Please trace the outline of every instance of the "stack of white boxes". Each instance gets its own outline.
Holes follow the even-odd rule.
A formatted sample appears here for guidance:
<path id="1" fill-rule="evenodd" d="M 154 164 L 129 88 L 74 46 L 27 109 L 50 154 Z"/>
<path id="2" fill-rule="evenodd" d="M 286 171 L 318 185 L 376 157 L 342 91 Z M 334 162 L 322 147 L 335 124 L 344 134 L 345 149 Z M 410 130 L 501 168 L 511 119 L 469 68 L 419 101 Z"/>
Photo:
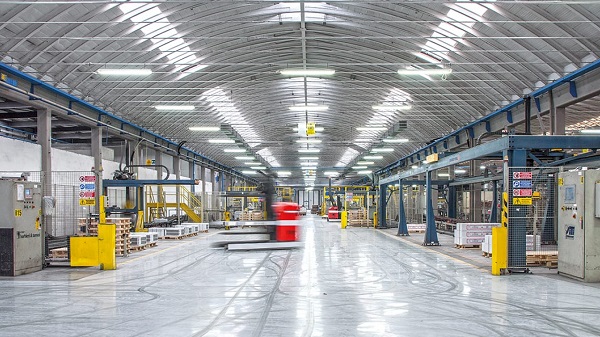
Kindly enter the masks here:
<path id="1" fill-rule="evenodd" d="M 155 243 L 158 241 L 159 235 L 158 233 L 154 232 L 146 232 L 147 240 L 147 244 L 150 244 Z"/>
<path id="2" fill-rule="evenodd" d="M 457 223 L 456 228 L 454 232 L 454 244 L 460 246 L 466 247 L 481 246 L 485 239 L 485 235 L 490 235 L 492 231 L 492 227 L 496 227 L 501 225 L 498 223 Z"/>
<path id="3" fill-rule="evenodd" d="M 485 235 L 484 242 L 483 242 L 481 247 L 483 253 L 492 254 L 492 236 L 491 234 L 489 235 Z"/>
<path id="4" fill-rule="evenodd" d="M 208 232 L 209 228 L 209 223 L 198 223 L 199 227 L 199 231 L 202 232 Z"/>
<path id="5" fill-rule="evenodd" d="M 526 235 L 526 251 L 540 251 L 541 249 L 541 239 L 540 235 L 537 235 L 535 239 L 535 247 L 534 244 L 534 235 Z"/>
<path id="6" fill-rule="evenodd" d="M 149 232 L 152 233 L 156 233 L 158 236 L 158 238 L 164 238 L 165 236 L 165 234 L 166 228 L 162 227 L 151 227 L 153 228 L 149 228 Z"/>
<path id="7" fill-rule="evenodd" d="M 198 223 L 183 223 L 180 225 L 175 227 L 179 227 L 187 229 L 186 230 L 186 235 L 197 233 L 199 232 L 199 227 L 200 227 Z"/>
<path id="8" fill-rule="evenodd" d="M 414 232 L 425 231 L 427 226 L 427 224 L 407 224 L 408 232 Z"/>
<path id="9" fill-rule="evenodd" d="M 147 243 L 147 234 L 145 233 L 130 233 L 131 245 L 133 247 L 142 247 L 146 245 Z"/>

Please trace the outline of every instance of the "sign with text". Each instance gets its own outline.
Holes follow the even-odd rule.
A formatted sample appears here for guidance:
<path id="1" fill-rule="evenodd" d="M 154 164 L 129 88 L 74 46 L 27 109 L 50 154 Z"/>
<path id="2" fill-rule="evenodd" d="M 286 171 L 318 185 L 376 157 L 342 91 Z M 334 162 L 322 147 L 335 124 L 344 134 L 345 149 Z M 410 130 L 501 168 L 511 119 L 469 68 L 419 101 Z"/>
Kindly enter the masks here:
<path id="1" fill-rule="evenodd" d="M 522 196 L 531 197 L 532 195 L 532 190 L 530 189 L 513 189 L 513 196 Z"/>
<path id="2" fill-rule="evenodd" d="M 530 180 L 513 180 L 513 188 L 532 188 L 532 181 Z"/>
<path id="3" fill-rule="evenodd" d="M 512 204 L 515 205 L 532 205 L 532 198 L 518 198 L 516 197 L 512 199 Z"/>
<path id="4" fill-rule="evenodd" d="M 513 179 L 532 179 L 532 172 L 513 172 Z"/>

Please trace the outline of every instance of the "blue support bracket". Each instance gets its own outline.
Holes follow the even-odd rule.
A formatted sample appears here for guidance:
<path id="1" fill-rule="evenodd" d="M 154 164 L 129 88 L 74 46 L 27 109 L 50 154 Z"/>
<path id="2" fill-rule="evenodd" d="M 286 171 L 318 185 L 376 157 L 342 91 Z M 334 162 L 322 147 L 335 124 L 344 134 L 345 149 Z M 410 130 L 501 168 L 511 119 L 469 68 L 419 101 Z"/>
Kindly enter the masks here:
<path id="1" fill-rule="evenodd" d="M 446 151 L 448 148 L 448 143 L 449 142 L 445 141 L 443 143 L 443 147 Z"/>
<path id="2" fill-rule="evenodd" d="M 432 147 L 432 153 L 437 153 L 438 151 L 437 152 L 437 147 L 438 146 L 434 145 Z"/>
<path id="3" fill-rule="evenodd" d="M 399 214 L 398 231 L 397 235 L 400 236 L 409 236 L 409 234 L 407 226 L 406 216 L 403 198 L 403 184 L 402 180 L 399 180 Z"/>
<path id="4" fill-rule="evenodd" d="M 460 144 L 460 135 L 456 135 L 455 138 L 455 142 L 456 144 Z"/>
<path id="5" fill-rule="evenodd" d="M 569 91 L 572 97 L 578 97 L 576 85 L 577 84 L 573 81 L 569 81 Z"/>
<path id="6" fill-rule="evenodd" d="M 541 107 L 540 98 L 538 97 L 534 97 L 534 100 L 536 107 L 539 113 L 540 111 L 541 113 Z"/>
<path id="7" fill-rule="evenodd" d="M 420 161 L 421 161 L 420 154 L 421 153 L 417 153 L 416 156 L 417 160 Z"/>
<path id="8" fill-rule="evenodd" d="M 544 164 L 540 159 L 535 156 L 535 155 L 528 151 L 527 153 L 528 157 L 536 162 L 539 166 L 543 166 Z"/>
<path id="9" fill-rule="evenodd" d="M 432 187 L 433 189 L 432 180 L 432 171 L 427 171 L 426 176 L 426 221 L 427 225 L 423 245 L 427 246 L 434 245 L 440 245 L 437 234 L 437 230 L 435 224 L 434 213 L 432 199 Z"/>
<path id="10" fill-rule="evenodd" d="M 68 104 L 68 109 L 71 110 L 73 109 L 73 102 L 71 99 Z M 67 115 L 74 115 L 75 113 L 71 111 L 67 111 Z"/>
<path id="11" fill-rule="evenodd" d="M 380 188 L 379 195 L 379 199 L 377 211 L 378 211 L 377 216 L 377 222 L 376 227 L 379 228 L 387 228 L 386 219 L 387 215 L 386 214 L 387 201 L 386 197 L 387 191 L 387 185 L 381 185 Z"/>
<path id="12" fill-rule="evenodd" d="M 508 123 L 513 123 L 513 117 L 512 112 L 513 111 L 510 110 L 506 111 L 506 118 Z"/>
<path id="13" fill-rule="evenodd" d="M 472 128 L 467 128 L 467 133 L 469 138 L 472 139 L 475 137 L 474 133 L 474 129 Z"/>
<path id="14" fill-rule="evenodd" d="M 486 121 L 485 124 L 485 129 L 487 132 L 491 132 L 491 123 L 488 121 Z"/>

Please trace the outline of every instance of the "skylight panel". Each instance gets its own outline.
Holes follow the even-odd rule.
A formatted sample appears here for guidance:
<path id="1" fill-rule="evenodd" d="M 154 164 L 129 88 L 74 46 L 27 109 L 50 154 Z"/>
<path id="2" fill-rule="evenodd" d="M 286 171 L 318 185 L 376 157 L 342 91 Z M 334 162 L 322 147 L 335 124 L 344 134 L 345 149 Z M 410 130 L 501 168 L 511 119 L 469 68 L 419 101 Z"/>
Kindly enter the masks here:
<path id="1" fill-rule="evenodd" d="M 155 33 L 161 30 L 169 27 L 169 22 L 163 22 L 167 20 L 166 19 L 162 19 L 157 22 L 150 23 L 140 28 L 141 31 L 148 37 L 154 33 Z M 155 42 L 153 41 L 153 43 L 157 43 Z"/>
<path id="2" fill-rule="evenodd" d="M 145 11 L 130 18 L 131 22 L 138 23 L 146 21 L 151 18 L 161 15 L 162 15 L 162 11 L 156 7 L 154 7 Z"/>
<path id="3" fill-rule="evenodd" d="M 479 4 L 470 2 L 465 2 L 467 3 L 459 3 L 457 4 L 458 6 L 463 8 L 480 17 L 487 11 L 487 8 L 486 8 Z"/>
<path id="4" fill-rule="evenodd" d="M 463 37 L 467 32 L 453 25 L 446 22 L 442 22 L 436 30 L 437 31 L 449 37 Z"/>
<path id="5" fill-rule="evenodd" d="M 471 27 L 475 24 L 474 19 L 464 14 L 454 10 L 450 10 L 447 15 L 448 18 L 468 26 L 469 27 Z"/>
<path id="6" fill-rule="evenodd" d="M 335 166 L 336 167 L 346 167 L 352 160 L 358 156 L 359 152 L 351 148 L 348 148 Z"/>

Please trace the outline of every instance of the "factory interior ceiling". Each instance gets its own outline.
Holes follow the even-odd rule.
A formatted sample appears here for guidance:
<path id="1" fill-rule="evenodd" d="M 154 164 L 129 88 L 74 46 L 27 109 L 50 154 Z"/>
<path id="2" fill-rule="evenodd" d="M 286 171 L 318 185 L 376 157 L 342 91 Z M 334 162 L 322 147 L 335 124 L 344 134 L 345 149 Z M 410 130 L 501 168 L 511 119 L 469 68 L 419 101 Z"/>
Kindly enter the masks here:
<path id="1" fill-rule="evenodd" d="M 301 184 L 314 181 L 306 175 L 315 172 L 317 185 L 338 174 L 338 182 L 360 179 L 464 125 L 493 112 L 515 100 L 598 59 L 600 52 L 600 1 L 443 1 L 425 0 L 403 1 L 345 1 L 309 2 L 164 0 L 160 1 L 1 1 L 0 6 L 0 61 L 124 119 L 185 146 L 217 162 L 249 175 L 257 168 L 277 174 L 282 184 Z M 0 125 L 3 132 L 36 134 L 36 115 L 32 107 L 0 97 Z M 597 96 L 567 108 L 566 121 L 568 133 L 600 125 L 600 101 Z M 56 115 L 51 134 L 57 144 L 89 145 L 90 128 Z M 549 118 L 541 116 L 539 122 L 532 123 L 534 134 L 548 132 Z M 306 125 L 315 122 L 316 135 L 306 136 Z M 121 146 L 122 141 L 114 137 L 106 140 L 106 146 Z"/>

